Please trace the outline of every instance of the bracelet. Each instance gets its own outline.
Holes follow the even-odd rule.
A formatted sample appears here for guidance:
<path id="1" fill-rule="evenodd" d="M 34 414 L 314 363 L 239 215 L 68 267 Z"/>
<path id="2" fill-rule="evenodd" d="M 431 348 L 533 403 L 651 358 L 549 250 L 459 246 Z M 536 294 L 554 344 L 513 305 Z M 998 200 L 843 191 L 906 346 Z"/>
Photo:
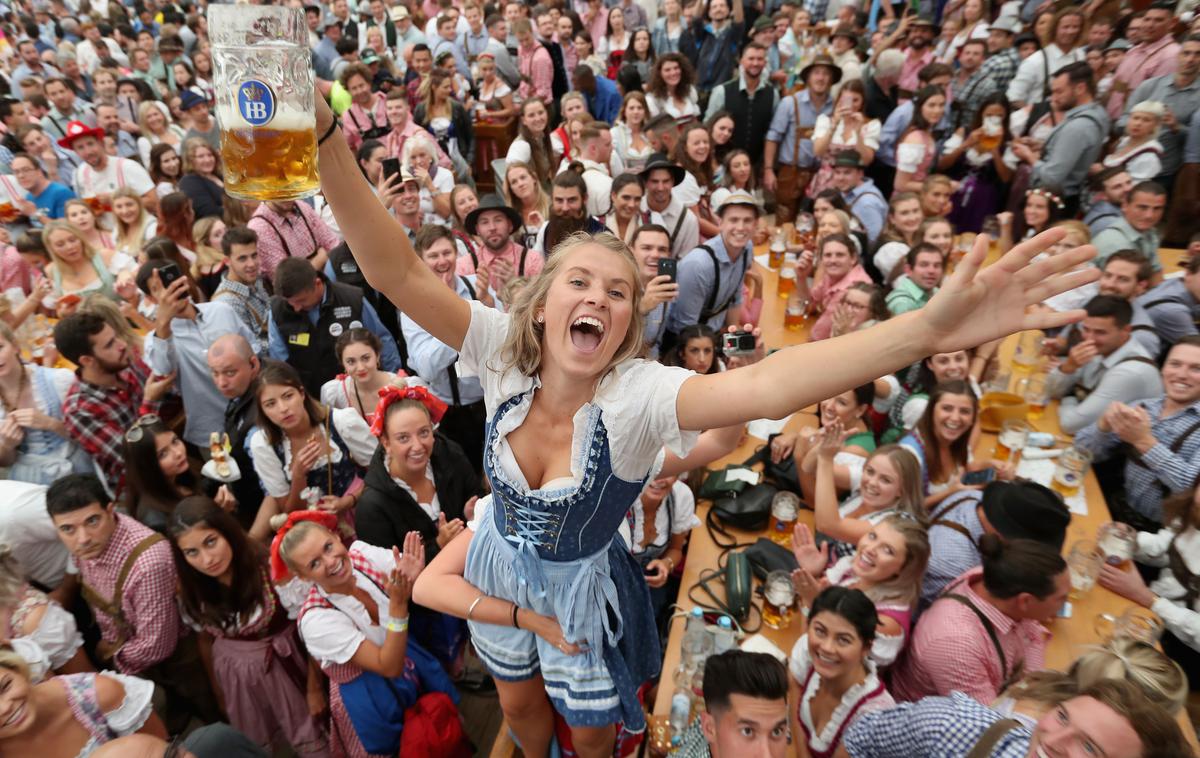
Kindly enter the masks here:
<path id="1" fill-rule="evenodd" d="M 481 593 L 470 605 L 467 612 L 466 617 L 468 621 L 472 620 L 472 615 L 475 609 L 478 605 L 486 596 L 485 594 Z"/>
<path id="2" fill-rule="evenodd" d="M 515 628 L 520 629 L 518 618 L 518 612 L 519 608 L 517 604 L 513 603 L 512 610 L 512 626 Z"/>
<path id="3" fill-rule="evenodd" d="M 338 127 L 337 119 L 335 118 L 326 132 L 317 140 L 318 148 L 329 138 Z"/>
<path id="4" fill-rule="evenodd" d="M 407 616 L 402 618 L 396 618 L 388 616 L 384 616 L 381 620 L 383 626 L 390 632 L 403 633 L 407 631 L 409 626 L 409 619 Z"/>

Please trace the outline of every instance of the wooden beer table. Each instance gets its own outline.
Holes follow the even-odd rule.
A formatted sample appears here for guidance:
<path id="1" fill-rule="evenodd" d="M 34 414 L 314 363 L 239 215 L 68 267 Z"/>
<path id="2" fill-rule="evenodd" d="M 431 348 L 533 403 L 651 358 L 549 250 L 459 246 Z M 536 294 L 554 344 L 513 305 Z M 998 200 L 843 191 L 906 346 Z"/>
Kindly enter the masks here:
<path id="1" fill-rule="evenodd" d="M 679 664 L 684 614 L 695 605 L 688 597 L 688 592 L 704 573 L 717 569 L 723 550 L 714 543 L 704 525 L 711 502 L 698 500 L 696 511 L 702 525 L 692 530 L 677 603 L 680 613 L 672 620 L 663 662 L 661 680 L 652 709 L 650 740 L 662 736 L 670 708 L 674 673 Z M 1120 615 L 1135 604 L 1098 585 L 1072 605 L 1070 618 L 1057 618 L 1049 627 L 1052 633 L 1045 660 L 1048 668 L 1064 670 L 1090 646 L 1102 643 L 1104 638 L 1095 621 L 1103 614 Z M 768 349 L 780 348 L 805 342 L 811 319 L 800 332 L 783 329 L 784 301 L 776 296 L 776 272 L 756 264 L 754 268 L 764 277 L 764 305 L 760 323 Z M 1095 539 L 1099 526 L 1110 520 L 1109 511 L 1095 476 L 1089 469 L 1083 487 L 1088 507 L 1087 515 L 1073 514 L 1064 545 L 1064 554 L 1077 539 Z M 804 631 L 804 618 L 794 612 L 789 628 L 775 631 L 764 626 L 758 631 L 787 655 Z M 767 441 L 749 435 L 738 449 L 709 467 L 714 470 L 746 459 Z M 1042 418 L 1029 421 L 1035 429 L 1066 439 L 1057 421 L 1057 400 L 1046 406 Z M 982 433 L 974 450 L 977 457 L 991 457 L 996 443 L 996 434 Z M 1160 254 L 1168 275 L 1181 267 L 1183 251 L 1162 250 Z M 792 415 L 785 428 L 790 432 L 817 421 L 810 410 Z M 1018 338 L 1015 334 L 1004 341 L 999 352 L 1002 366 L 1010 362 Z M 729 529 L 739 542 L 752 542 L 768 532 L 752 533 Z M 1195 731 L 1183 711 L 1179 720 L 1193 746 L 1197 745 Z M 762 598 L 754 595 L 755 607 L 748 620 L 751 627 L 759 622 Z M 802 510 L 798 519 L 812 527 L 815 515 L 809 510 Z M 714 591 L 720 596 L 719 582 L 713 582 Z"/>

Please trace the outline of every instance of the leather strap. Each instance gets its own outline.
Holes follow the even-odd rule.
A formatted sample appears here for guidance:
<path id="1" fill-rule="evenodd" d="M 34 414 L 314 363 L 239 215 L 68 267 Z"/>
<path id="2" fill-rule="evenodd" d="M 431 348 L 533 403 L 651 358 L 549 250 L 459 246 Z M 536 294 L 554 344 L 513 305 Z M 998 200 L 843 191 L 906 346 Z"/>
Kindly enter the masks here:
<path id="1" fill-rule="evenodd" d="M 956 601 L 970 609 L 979 619 L 990 639 L 998 655 L 1004 681 L 999 689 L 1001 692 L 1021 675 L 1023 668 L 1023 662 L 1018 661 L 1010 674 L 1008 668 L 1007 657 L 1001 645 L 995 626 L 987 616 L 965 596 L 955 593 L 945 593 L 941 597 Z"/>
<path id="2" fill-rule="evenodd" d="M 992 755 L 992 751 L 1003 737 L 1012 730 L 1021 726 L 1020 722 L 1014 719 L 1002 719 L 992 724 L 981 736 L 972 749 L 965 758 L 988 758 Z"/>
<path id="3" fill-rule="evenodd" d="M 118 629 L 118 637 L 116 641 L 116 648 L 121 647 L 128 638 L 133 629 L 124 615 L 122 607 L 124 587 L 135 563 L 147 550 L 165 539 L 161 534 L 155 533 L 146 537 L 132 549 L 121 566 L 115 584 L 113 597 L 107 600 L 86 582 L 82 584 L 81 592 L 84 598 L 92 607 L 105 613 L 113 619 Z"/>

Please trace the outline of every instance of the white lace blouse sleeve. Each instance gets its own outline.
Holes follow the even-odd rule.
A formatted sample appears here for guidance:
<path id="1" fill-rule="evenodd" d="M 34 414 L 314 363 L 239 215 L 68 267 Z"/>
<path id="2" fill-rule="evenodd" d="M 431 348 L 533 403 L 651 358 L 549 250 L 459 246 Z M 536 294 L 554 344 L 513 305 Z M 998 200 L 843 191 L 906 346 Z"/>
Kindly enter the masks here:
<path id="1" fill-rule="evenodd" d="M 9 643 L 15 653 L 19 655 L 25 662 L 29 670 L 29 681 L 34 684 L 43 681 L 48 673 L 52 673 L 49 656 L 35 640 L 29 637 L 12 638 Z"/>
<path id="2" fill-rule="evenodd" d="M 152 713 L 152 700 L 154 692 L 154 683 L 142 678 L 106 671 L 97 675 L 116 680 L 124 688 L 124 696 L 120 705 L 115 709 L 104 714 L 109 727 L 120 736 L 124 736 L 135 733 L 141 728 Z"/>
<path id="3" fill-rule="evenodd" d="M 674 505 L 673 516 L 674 520 L 671 525 L 671 534 L 687 533 L 702 524 L 695 514 L 695 498 L 690 488 L 681 481 L 676 481 L 672 486 L 672 492 Z"/>
<path id="4" fill-rule="evenodd" d="M 877 151 L 880 145 L 880 136 L 882 127 L 881 122 L 877 119 L 871 119 L 864 125 L 860 131 L 860 135 L 863 145 Z"/>
<path id="5" fill-rule="evenodd" d="M 320 400 L 322 404 L 334 409 L 344 408 L 348 407 L 348 399 L 343 386 L 343 380 L 338 378 L 334 378 L 323 384 L 320 391 Z"/>
<path id="6" fill-rule="evenodd" d="M 83 645 L 83 639 L 78 629 L 74 616 L 53 601 L 45 606 L 45 610 L 37 628 L 30 637 L 41 646 L 49 658 L 51 668 L 58 669 L 67 663 Z"/>
<path id="7" fill-rule="evenodd" d="M 623 478 L 636 479 L 644 476 L 664 446 L 679 457 L 686 456 L 696 442 L 699 432 L 680 429 L 677 413 L 677 398 L 680 386 L 695 373 L 679 367 L 668 367 L 656 362 L 635 360 L 631 366 L 620 373 L 611 383 L 597 391 L 597 401 L 604 411 L 604 420 L 610 432 L 614 472 Z"/>
<path id="8" fill-rule="evenodd" d="M 788 664 L 789 670 L 793 678 L 798 682 L 803 682 L 808 675 L 811 665 L 809 654 L 807 638 L 807 634 L 803 634 L 796 642 L 792 649 Z"/>
<path id="9" fill-rule="evenodd" d="M 1162 163 L 1158 153 L 1148 151 L 1140 154 L 1127 162 L 1124 167 L 1135 181 L 1148 181 L 1161 173 Z"/>
<path id="10" fill-rule="evenodd" d="M 888 635 L 877 635 L 872 645 L 870 657 L 880 668 L 889 666 L 894 663 L 903 648 L 906 636 L 902 633 L 894 636 Z"/>
<path id="11" fill-rule="evenodd" d="M 900 384 L 894 375 L 888 374 L 881 378 L 884 382 L 888 384 L 890 390 L 886 397 L 877 394 L 873 404 L 874 410 L 883 414 L 887 414 L 893 405 L 900 389 Z"/>
<path id="12" fill-rule="evenodd" d="M 832 122 L 829 116 L 825 114 L 820 114 L 817 119 L 813 128 L 812 139 L 817 139 L 827 137 L 832 130 Z"/>
<path id="13" fill-rule="evenodd" d="M 266 495 L 277 498 L 286 498 L 290 492 L 290 484 L 285 471 L 284 463 L 276 453 L 262 430 L 258 429 L 251 435 L 249 448 L 252 458 L 255 471 L 259 478 Z"/>
<path id="14" fill-rule="evenodd" d="M 351 408 L 333 409 L 331 419 L 338 433 L 346 444 L 352 458 L 361 466 L 365 467 L 369 465 L 378 446 L 378 439 L 372 434 L 368 425 L 356 409 Z"/>
<path id="15" fill-rule="evenodd" d="M 920 142 L 906 142 L 901 144 L 897 147 L 896 154 L 897 170 L 909 173 L 913 173 L 917 171 L 925 154 L 925 145 Z"/>
<path id="16" fill-rule="evenodd" d="M 300 620 L 299 627 L 300 635 L 310 655 L 322 663 L 344 664 L 350 661 L 366 637 L 349 616 L 335 608 L 315 608 L 307 611 Z"/>
<path id="17" fill-rule="evenodd" d="M 467 528 L 473 532 L 477 532 L 480 526 L 490 515 L 492 504 L 492 496 L 488 494 L 477 500 L 475 505 L 474 516 L 467 524 Z"/>
<path id="18" fill-rule="evenodd" d="M 1138 562 L 1153 566 L 1162 567 L 1166 566 L 1168 562 L 1168 550 L 1176 535 L 1175 529 L 1163 528 L 1156 532 L 1138 532 L 1137 537 L 1137 543 L 1134 557 Z"/>
<path id="19" fill-rule="evenodd" d="M 943 146 L 943 155 L 955 151 L 963 142 L 963 137 L 960 133 L 956 132 L 946 140 Z"/>
<path id="20" fill-rule="evenodd" d="M 703 196 L 701 190 L 695 177 L 689 172 L 687 172 L 682 182 L 673 189 L 672 193 L 685 207 L 689 208 L 697 204 Z"/>
<path id="21" fill-rule="evenodd" d="M 282 606 L 286 611 L 290 619 L 297 619 L 299 611 L 309 595 L 312 585 L 294 576 L 285 583 L 276 585 L 274 588 Z"/>
<path id="22" fill-rule="evenodd" d="M 510 165 L 515 162 L 529 163 L 531 156 L 531 147 L 529 143 L 523 139 L 518 138 L 512 142 L 506 155 L 506 162 Z"/>

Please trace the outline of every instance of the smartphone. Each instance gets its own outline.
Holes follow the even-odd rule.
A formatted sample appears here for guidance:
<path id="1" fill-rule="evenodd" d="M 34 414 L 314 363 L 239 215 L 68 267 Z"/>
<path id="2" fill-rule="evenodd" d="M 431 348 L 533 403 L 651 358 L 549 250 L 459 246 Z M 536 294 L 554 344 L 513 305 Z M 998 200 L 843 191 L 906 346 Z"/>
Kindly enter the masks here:
<path id="1" fill-rule="evenodd" d="M 748 332 L 742 331 L 731 333 L 726 333 L 722 335 L 723 339 L 723 351 L 726 356 L 731 356 L 748 355 L 754 353 L 756 348 L 756 343 L 754 335 Z"/>
<path id="2" fill-rule="evenodd" d="M 981 470 L 967 473 L 961 478 L 964 485 L 983 485 L 992 482 L 996 476 L 996 471 L 993 467 Z"/>
<path id="3" fill-rule="evenodd" d="M 669 276 L 672 283 L 676 283 L 677 269 L 677 260 L 673 258 L 659 258 L 657 262 L 657 276 Z"/>
<path id="4" fill-rule="evenodd" d="M 399 158 L 385 158 L 381 161 L 382 177 L 384 183 L 393 175 L 402 173 Z"/>
<path id="5" fill-rule="evenodd" d="M 168 262 L 167 264 L 158 269 L 158 274 L 164 290 L 169 288 L 175 281 L 183 277 L 183 273 L 177 264 L 173 262 Z"/>

